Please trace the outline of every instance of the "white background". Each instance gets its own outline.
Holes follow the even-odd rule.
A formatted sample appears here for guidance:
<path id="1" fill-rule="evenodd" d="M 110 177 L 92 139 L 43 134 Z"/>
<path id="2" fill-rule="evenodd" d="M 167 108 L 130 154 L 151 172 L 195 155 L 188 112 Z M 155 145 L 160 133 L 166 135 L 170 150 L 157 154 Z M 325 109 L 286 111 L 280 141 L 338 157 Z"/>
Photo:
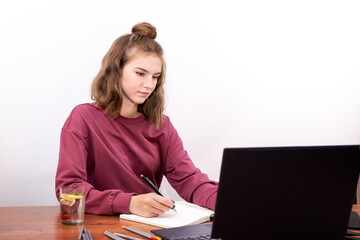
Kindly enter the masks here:
<path id="1" fill-rule="evenodd" d="M 100 68 L 101 60 L 114 40 L 121 35 L 130 32 L 133 25 L 144 20 L 152 23 L 158 30 L 157 40 L 164 47 L 168 68 L 166 88 L 167 94 L 167 112 L 179 133 L 189 154 L 197 166 L 214 179 L 218 178 L 223 147 L 311 145 L 360 144 L 360 1 L 287 1 L 183 1 L 112 1 L 106 0 L 48 1 L 14 1 L 0 2 L 0 99 L 1 103 L 0 132 L 0 206 L 45 205 L 57 205 L 54 188 L 54 180 L 58 157 L 60 130 L 72 108 L 81 103 L 90 102 L 90 84 Z"/>

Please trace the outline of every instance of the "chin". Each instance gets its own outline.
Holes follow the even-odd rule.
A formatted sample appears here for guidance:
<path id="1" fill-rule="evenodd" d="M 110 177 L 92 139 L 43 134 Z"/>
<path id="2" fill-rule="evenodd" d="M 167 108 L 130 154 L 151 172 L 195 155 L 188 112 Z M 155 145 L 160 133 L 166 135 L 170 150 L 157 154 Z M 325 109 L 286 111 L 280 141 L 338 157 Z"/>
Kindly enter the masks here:
<path id="1" fill-rule="evenodd" d="M 142 104 L 146 101 L 147 97 L 146 99 L 140 99 L 136 101 L 133 102 L 139 105 Z"/>

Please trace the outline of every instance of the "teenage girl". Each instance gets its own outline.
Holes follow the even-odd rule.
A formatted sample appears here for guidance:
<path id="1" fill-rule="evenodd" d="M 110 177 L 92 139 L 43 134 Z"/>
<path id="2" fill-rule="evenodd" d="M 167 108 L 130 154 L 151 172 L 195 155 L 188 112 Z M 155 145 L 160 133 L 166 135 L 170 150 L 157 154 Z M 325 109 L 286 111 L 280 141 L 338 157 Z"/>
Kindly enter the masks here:
<path id="1" fill-rule="evenodd" d="M 217 182 L 209 180 L 208 176 L 195 167 L 184 148 L 181 140 L 177 132 L 167 116 L 163 114 L 164 108 L 164 96 L 165 64 L 162 47 L 154 40 L 157 34 L 155 27 L 147 23 L 139 23 L 132 28 L 132 34 L 126 34 L 116 39 L 102 61 L 102 67 L 92 83 L 91 91 L 94 102 L 76 106 L 66 120 L 61 133 L 59 158 L 56 176 L 56 190 L 58 199 L 60 187 L 76 183 L 84 183 L 86 187 L 86 213 L 112 215 L 122 213 L 131 213 L 146 217 L 151 217 L 159 215 L 169 210 L 174 204 L 170 198 L 158 195 L 141 179 L 141 174 L 149 178 L 155 185 L 160 186 L 163 176 L 167 178 L 171 185 L 179 194 L 185 200 L 214 210 L 218 186 Z"/>

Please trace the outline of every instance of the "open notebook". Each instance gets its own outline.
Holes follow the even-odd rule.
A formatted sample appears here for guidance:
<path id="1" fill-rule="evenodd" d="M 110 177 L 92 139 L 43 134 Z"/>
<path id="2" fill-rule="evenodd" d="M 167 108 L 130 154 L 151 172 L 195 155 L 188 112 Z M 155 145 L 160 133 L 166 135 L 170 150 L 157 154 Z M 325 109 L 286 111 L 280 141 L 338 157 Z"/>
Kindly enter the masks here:
<path id="1" fill-rule="evenodd" d="M 214 211 L 208 209 L 200 206 L 183 201 L 176 201 L 175 204 L 177 213 L 171 210 L 160 216 L 151 218 L 147 218 L 132 214 L 120 214 L 120 219 L 124 219 L 138 222 L 160 227 L 164 228 L 177 227 L 188 225 L 196 224 L 205 222 L 210 220 L 210 215 L 214 213 Z"/>

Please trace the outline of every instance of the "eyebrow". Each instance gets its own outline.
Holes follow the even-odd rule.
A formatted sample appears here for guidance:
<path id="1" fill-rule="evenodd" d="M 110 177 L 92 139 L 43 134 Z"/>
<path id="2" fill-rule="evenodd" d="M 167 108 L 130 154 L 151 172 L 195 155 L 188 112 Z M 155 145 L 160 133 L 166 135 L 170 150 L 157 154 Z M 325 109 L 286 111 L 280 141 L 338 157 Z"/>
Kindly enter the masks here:
<path id="1" fill-rule="evenodd" d="M 138 67 L 135 68 L 143 71 L 147 73 L 149 72 L 145 69 Z M 155 73 L 154 75 L 159 74 L 161 74 L 161 72 L 157 72 L 159 73 Z"/>

